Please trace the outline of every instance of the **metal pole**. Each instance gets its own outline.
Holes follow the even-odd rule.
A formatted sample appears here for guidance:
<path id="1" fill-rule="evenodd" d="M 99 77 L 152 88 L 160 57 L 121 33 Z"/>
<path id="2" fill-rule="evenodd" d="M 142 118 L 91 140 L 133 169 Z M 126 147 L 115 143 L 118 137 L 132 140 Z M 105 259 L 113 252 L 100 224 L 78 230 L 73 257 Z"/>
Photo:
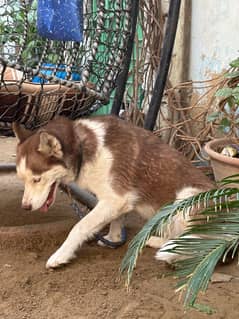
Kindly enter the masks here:
<path id="1" fill-rule="evenodd" d="M 79 188 L 75 183 L 71 183 L 67 185 L 61 184 L 60 187 L 63 191 L 67 193 L 69 188 L 71 196 L 76 200 L 80 202 L 84 205 L 88 207 L 89 209 L 93 209 L 96 205 L 98 201 L 96 197 L 90 193 L 84 190 Z"/>
<path id="2" fill-rule="evenodd" d="M 0 165 L 0 173 L 12 173 L 16 172 L 16 165 L 14 163 L 6 164 L 7 163 L 3 163 L 1 164 Z"/>
<path id="3" fill-rule="evenodd" d="M 177 27 L 180 9 L 181 0 L 171 0 L 170 3 L 169 11 L 166 29 L 165 34 L 165 39 L 164 37 L 162 52 L 158 72 L 154 86 L 152 98 L 150 102 L 149 109 L 146 118 L 144 128 L 149 130 L 153 130 L 157 117 L 160 107 L 162 99 L 167 78 L 174 44 Z"/>
<path id="4" fill-rule="evenodd" d="M 139 8 L 139 0 L 133 0 L 132 2 L 130 15 L 131 17 L 131 30 L 127 44 L 126 52 L 126 56 L 125 56 L 123 65 L 123 69 L 119 75 L 118 76 L 116 82 L 116 87 L 114 99 L 111 111 L 111 114 L 118 115 L 121 107 L 125 90 L 131 59 L 134 43 L 135 33 L 136 31 L 137 19 Z"/>

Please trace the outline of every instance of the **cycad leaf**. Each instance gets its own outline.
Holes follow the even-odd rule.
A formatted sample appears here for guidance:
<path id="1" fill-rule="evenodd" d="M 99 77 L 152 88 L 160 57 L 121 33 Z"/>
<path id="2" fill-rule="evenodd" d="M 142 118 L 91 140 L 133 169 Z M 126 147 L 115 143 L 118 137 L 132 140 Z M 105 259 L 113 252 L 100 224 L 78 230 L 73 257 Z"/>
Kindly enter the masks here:
<path id="1" fill-rule="evenodd" d="M 229 188 L 216 189 L 196 195 L 176 203 L 170 204 L 164 207 L 149 221 L 145 225 L 130 243 L 128 250 L 121 264 L 121 272 L 127 272 L 127 284 L 129 284 L 134 269 L 136 265 L 137 259 L 145 246 L 148 239 L 153 235 L 162 236 L 165 228 L 175 214 L 179 213 L 184 215 L 195 207 L 200 210 L 200 215 L 194 218 L 191 225 L 181 237 L 174 240 L 176 247 L 167 251 L 184 255 L 188 259 L 182 260 L 175 264 L 177 270 L 176 274 L 180 280 L 179 285 L 180 289 L 186 289 L 185 300 L 185 305 L 192 305 L 195 301 L 198 291 L 206 289 L 210 278 L 215 267 L 219 259 L 226 256 L 231 249 L 233 250 L 232 255 L 234 256 L 239 243 L 239 189 L 235 187 L 227 187 Z M 225 187 L 232 183 L 239 184 L 239 175 L 235 175 L 227 178 L 222 181 L 221 185 Z M 184 235 L 199 234 L 204 236 L 204 238 L 187 238 L 183 237 Z M 208 237 L 213 235 L 213 239 Z"/>
<path id="2" fill-rule="evenodd" d="M 208 239 L 194 238 L 183 240 L 183 237 L 175 240 L 174 243 L 176 244 L 175 249 L 172 249 L 171 252 L 189 255 L 189 259 L 185 259 L 176 263 L 175 264 L 176 270 L 173 275 L 180 279 L 180 281 L 177 286 L 178 290 L 182 290 L 186 291 L 184 301 L 185 306 L 189 306 L 193 305 L 200 290 L 201 291 L 206 291 L 209 281 L 217 263 L 222 257 L 226 249 L 231 245 L 231 241 L 226 239 Z M 179 243 L 180 248 L 176 247 Z"/>
<path id="3" fill-rule="evenodd" d="M 127 271 L 127 284 L 129 284 L 134 268 L 135 268 L 138 257 L 142 251 L 151 235 L 156 234 L 161 234 L 164 223 L 166 223 L 168 218 L 172 215 L 176 213 L 178 205 L 172 204 L 173 205 L 166 206 L 157 214 L 150 220 L 146 223 L 139 233 L 135 236 L 133 240 L 130 242 L 128 250 L 126 254 L 123 259 L 120 270 L 123 272 Z"/>
<path id="4" fill-rule="evenodd" d="M 209 251 L 207 255 L 206 255 L 202 258 L 200 263 L 198 264 L 190 278 L 187 284 L 187 290 L 185 298 L 185 305 L 193 305 L 200 290 L 205 291 L 208 285 L 209 281 L 217 263 L 222 256 L 224 252 L 227 247 L 227 243 L 224 241 L 219 242 L 221 243 L 215 243 L 215 247 Z"/>
<path id="5" fill-rule="evenodd" d="M 218 210 L 218 203 L 220 203 L 223 197 L 224 205 L 228 205 L 227 203 L 230 196 L 239 192 L 238 188 L 226 188 L 221 190 L 215 189 L 207 192 L 203 192 L 195 196 L 193 196 L 182 201 L 164 206 L 152 219 L 148 221 L 137 235 L 133 239 L 130 243 L 128 250 L 126 254 L 123 259 L 121 266 L 121 272 L 127 272 L 127 281 L 129 284 L 132 274 L 134 268 L 135 268 L 138 256 L 139 256 L 145 246 L 148 239 L 153 235 L 162 236 L 164 232 L 164 228 L 174 215 L 177 213 L 185 214 L 189 210 L 196 206 L 200 207 L 209 207 L 212 200 L 214 203 L 214 209 Z"/>

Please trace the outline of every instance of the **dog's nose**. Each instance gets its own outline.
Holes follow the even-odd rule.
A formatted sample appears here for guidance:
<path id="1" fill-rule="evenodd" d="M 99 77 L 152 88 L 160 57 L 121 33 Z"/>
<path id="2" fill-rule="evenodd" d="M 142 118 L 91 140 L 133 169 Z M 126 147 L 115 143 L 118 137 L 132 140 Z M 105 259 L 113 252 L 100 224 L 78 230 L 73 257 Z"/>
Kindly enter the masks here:
<path id="1" fill-rule="evenodd" d="M 26 210 L 32 210 L 32 205 L 31 204 L 23 203 L 22 204 L 22 208 Z"/>

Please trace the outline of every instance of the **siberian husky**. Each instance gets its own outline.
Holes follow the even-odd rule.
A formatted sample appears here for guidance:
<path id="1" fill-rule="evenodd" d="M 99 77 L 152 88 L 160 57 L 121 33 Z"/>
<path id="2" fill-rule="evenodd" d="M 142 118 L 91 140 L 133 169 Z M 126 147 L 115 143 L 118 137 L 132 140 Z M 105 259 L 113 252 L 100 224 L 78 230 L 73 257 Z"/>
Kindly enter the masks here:
<path id="1" fill-rule="evenodd" d="M 46 212 L 55 200 L 57 188 L 60 183 L 67 183 L 74 181 L 82 188 L 94 193 L 98 199 L 98 204 L 81 220 L 75 225 L 62 245 L 48 260 L 46 264 L 46 268 L 55 268 L 68 263 L 74 258 L 80 246 L 107 225 L 110 224 L 109 232 L 106 238 L 116 243 L 120 240 L 123 221 L 123 216 L 134 210 L 147 219 L 151 218 L 160 207 L 169 202 L 182 199 L 212 188 L 212 182 L 186 158 L 176 150 L 163 143 L 153 133 L 134 126 L 114 116 L 101 116 L 72 121 L 63 117 L 59 117 L 51 121 L 45 126 L 34 132 L 27 130 L 15 122 L 13 128 L 19 142 L 17 148 L 17 175 L 23 180 L 25 187 L 22 203 L 22 207 L 27 210 L 40 210 Z M 172 222 L 170 230 L 165 238 L 157 238 L 153 237 L 148 241 L 149 246 L 159 248 L 170 239 L 174 238 L 182 233 L 186 226 L 183 218 L 177 217 Z M 169 254 L 157 252 L 157 258 L 170 262 Z"/>

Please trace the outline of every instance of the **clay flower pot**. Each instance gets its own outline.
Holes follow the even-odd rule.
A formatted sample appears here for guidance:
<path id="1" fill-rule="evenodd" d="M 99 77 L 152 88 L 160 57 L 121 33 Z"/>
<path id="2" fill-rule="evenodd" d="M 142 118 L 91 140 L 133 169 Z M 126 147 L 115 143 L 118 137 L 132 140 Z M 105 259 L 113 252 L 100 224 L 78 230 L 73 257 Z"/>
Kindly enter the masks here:
<path id="1" fill-rule="evenodd" d="M 223 150 L 222 149 L 227 145 L 234 144 L 239 144 L 239 140 L 235 138 L 219 138 L 208 142 L 205 146 L 205 150 L 209 157 L 215 178 L 216 181 L 219 181 L 228 176 L 234 175 L 235 174 L 239 174 L 239 158 L 225 156 L 219 153 Z M 238 187 L 238 184 L 234 185 L 230 185 L 230 186 L 234 186 Z"/>

